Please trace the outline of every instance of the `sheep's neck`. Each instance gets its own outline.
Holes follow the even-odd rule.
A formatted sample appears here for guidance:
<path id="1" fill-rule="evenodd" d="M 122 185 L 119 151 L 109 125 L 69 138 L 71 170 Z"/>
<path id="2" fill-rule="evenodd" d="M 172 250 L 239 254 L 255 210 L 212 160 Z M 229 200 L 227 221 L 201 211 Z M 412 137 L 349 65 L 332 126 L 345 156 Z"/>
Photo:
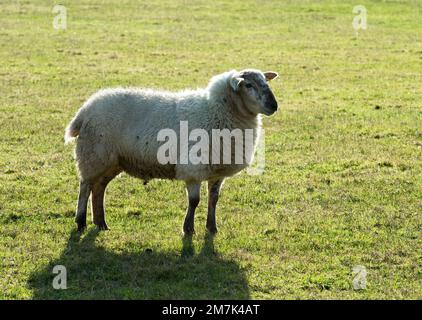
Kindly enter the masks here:
<path id="1" fill-rule="evenodd" d="M 241 95 L 228 88 L 227 91 L 226 96 L 228 108 L 233 117 L 234 120 L 238 120 L 239 124 L 242 124 L 242 127 L 255 127 L 255 122 L 257 118 L 257 115 L 253 113 L 247 108 L 246 104 Z"/>

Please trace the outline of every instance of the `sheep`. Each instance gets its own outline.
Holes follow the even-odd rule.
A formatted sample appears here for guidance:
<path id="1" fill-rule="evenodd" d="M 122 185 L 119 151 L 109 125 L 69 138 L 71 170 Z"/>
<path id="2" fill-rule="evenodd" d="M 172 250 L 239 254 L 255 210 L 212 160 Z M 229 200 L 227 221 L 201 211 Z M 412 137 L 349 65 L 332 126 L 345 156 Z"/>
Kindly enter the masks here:
<path id="1" fill-rule="evenodd" d="M 203 181 L 208 181 L 208 210 L 206 228 L 211 235 L 217 233 L 216 218 L 216 207 L 221 187 L 225 178 L 235 175 L 251 163 L 250 157 L 241 163 L 200 162 L 196 164 L 190 163 L 159 163 L 157 154 L 161 146 L 159 137 L 161 129 L 172 129 L 177 133 L 184 121 L 188 123 L 190 129 L 198 128 L 210 134 L 214 129 L 243 130 L 253 130 L 252 143 L 252 155 L 261 129 L 261 113 L 268 116 L 276 112 L 278 107 L 276 99 L 267 82 L 279 76 L 275 71 L 263 72 L 253 69 L 247 69 L 239 72 L 234 70 L 214 76 L 205 89 L 189 90 L 175 93 L 150 89 L 120 88 L 101 90 L 89 98 L 79 110 L 65 130 L 65 144 L 77 138 L 75 156 L 80 177 L 79 192 L 75 222 L 80 233 L 86 228 L 86 214 L 88 201 L 91 194 L 93 223 L 101 230 L 109 230 L 105 220 L 104 203 L 105 189 L 110 181 L 122 172 L 147 181 L 154 178 L 183 180 L 186 184 L 188 207 L 183 226 L 184 235 L 192 235 L 194 231 L 194 215 L 200 199 L 200 188 Z M 211 153 L 220 152 L 225 145 L 210 144 Z M 238 144 L 230 138 L 229 144 Z M 233 148 L 229 157 L 233 157 Z"/>

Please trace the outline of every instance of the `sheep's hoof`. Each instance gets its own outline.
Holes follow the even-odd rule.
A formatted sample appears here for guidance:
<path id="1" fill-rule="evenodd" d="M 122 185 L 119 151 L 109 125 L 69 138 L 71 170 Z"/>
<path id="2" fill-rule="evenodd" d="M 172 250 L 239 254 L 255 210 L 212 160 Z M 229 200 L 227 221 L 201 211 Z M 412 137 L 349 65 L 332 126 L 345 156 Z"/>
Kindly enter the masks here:
<path id="1" fill-rule="evenodd" d="M 216 226 L 208 226 L 206 227 L 208 232 L 212 235 L 213 235 L 217 234 L 218 230 Z"/>
<path id="2" fill-rule="evenodd" d="M 185 227 L 183 231 L 184 232 L 184 236 L 187 237 L 191 236 L 195 234 L 195 230 L 194 229 L 189 227 Z"/>
<path id="3" fill-rule="evenodd" d="M 96 224 L 99 231 L 102 231 L 109 230 L 109 229 L 106 223 L 104 222 L 106 221 Z"/>
<path id="4" fill-rule="evenodd" d="M 85 231 L 86 227 L 86 223 L 81 222 L 77 222 L 77 229 L 79 233 L 83 233 Z"/>

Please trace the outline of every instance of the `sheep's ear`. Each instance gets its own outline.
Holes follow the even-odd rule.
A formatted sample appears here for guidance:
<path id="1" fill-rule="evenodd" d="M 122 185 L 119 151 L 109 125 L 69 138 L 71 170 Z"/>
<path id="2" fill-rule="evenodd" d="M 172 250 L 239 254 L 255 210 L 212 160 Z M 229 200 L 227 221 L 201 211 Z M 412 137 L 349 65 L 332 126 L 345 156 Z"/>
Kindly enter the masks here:
<path id="1" fill-rule="evenodd" d="M 264 73 L 264 75 L 266 79 L 266 81 L 270 81 L 278 77 L 278 73 L 272 71 L 268 71 Z"/>
<path id="2" fill-rule="evenodd" d="M 234 91 L 238 91 L 240 86 L 240 85 L 244 80 L 243 78 L 235 76 L 230 79 L 230 84 L 232 88 Z"/>

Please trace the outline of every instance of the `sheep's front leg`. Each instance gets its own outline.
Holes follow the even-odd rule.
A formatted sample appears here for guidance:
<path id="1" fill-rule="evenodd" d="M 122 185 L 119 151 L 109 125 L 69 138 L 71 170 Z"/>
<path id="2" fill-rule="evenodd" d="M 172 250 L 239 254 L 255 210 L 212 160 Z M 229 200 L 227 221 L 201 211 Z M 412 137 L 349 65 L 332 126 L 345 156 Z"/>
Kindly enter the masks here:
<path id="1" fill-rule="evenodd" d="M 206 226 L 207 230 L 212 234 L 213 234 L 217 233 L 216 218 L 216 206 L 218 201 L 220 189 L 223 182 L 223 179 L 220 179 L 216 180 L 208 181 L 208 212 Z"/>
<path id="2" fill-rule="evenodd" d="M 184 222 L 183 230 L 185 235 L 190 235 L 194 234 L 194 218 L 195 210 L 197 207 L 199 203 L 200 199 L 200 191 L 201 183 L 196 182 L 194 183 L 188 183 L 187 182 L 186 187 L 188 198 L 188 202 L 189 204 L 186 216 Z"/>

